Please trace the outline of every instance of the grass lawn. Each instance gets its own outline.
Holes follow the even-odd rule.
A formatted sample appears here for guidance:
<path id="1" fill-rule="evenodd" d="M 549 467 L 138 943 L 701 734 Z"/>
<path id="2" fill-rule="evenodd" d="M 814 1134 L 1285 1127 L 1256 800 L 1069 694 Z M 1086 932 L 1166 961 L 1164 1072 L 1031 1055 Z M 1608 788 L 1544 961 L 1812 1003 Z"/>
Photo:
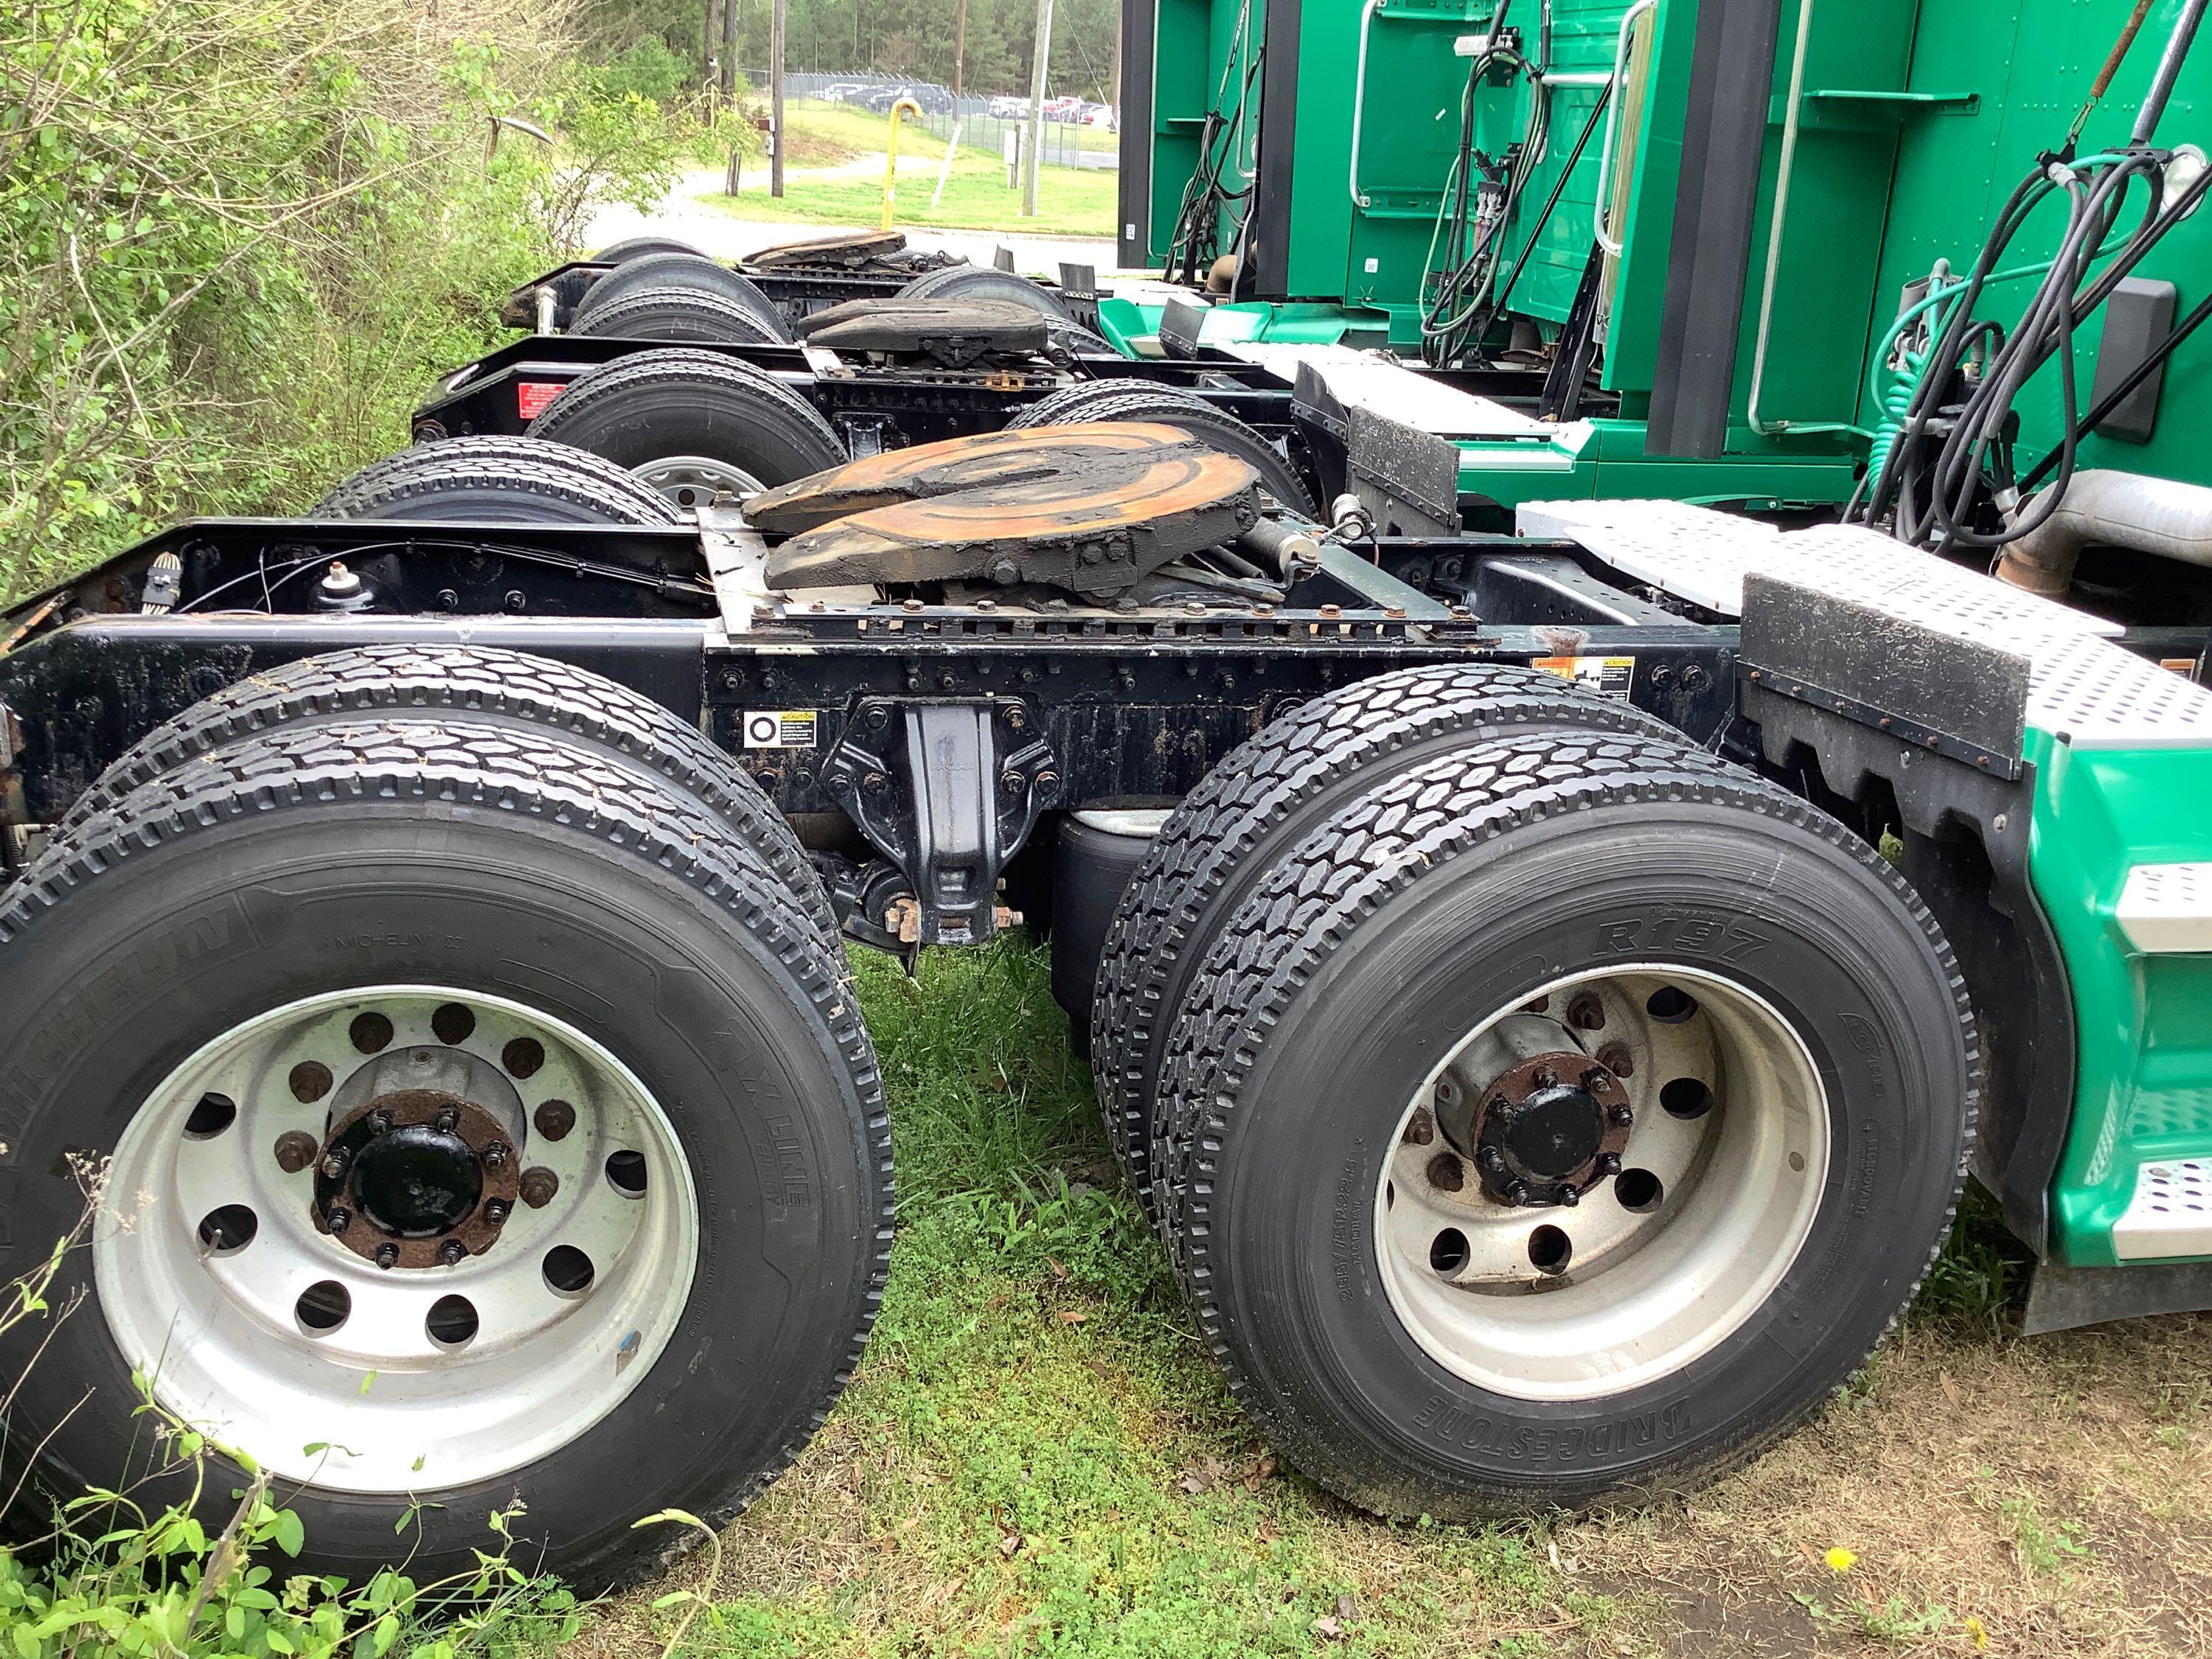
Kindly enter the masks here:
<path id="1" fill-rule="evenodd" d="M 1048 166 L 1041 172 L 1038 216 L 1026 219 L 1020 215 L 1021 191 L 1006 188 L 1005 163 L 998 154 L 961 145 L 939 205 L 930 205 L 945 146 L 927 132 L 909 125 L 902 131 L 897 173 L 896 226 L 995 230 L 1042 235 L 1110 236 L 1114 234 L 1118 175 L 1113 171 Z M 880 159 L 864 172 L 834 177 L 792 176 L 806 167 L 836 166 L 883 154 L 888 130 L 884 118 L 829 105 L 794 105 L 787 113 L 792 147 L 787 159 L 787 194 L 780 200 L 750 187 L 733 198 L 712 191 L 695 199 L 744 219 L 871 226 L 879 222 L 883 181 Z M 747 163 L 748 175 L 764 176 L 765 163 L 757 160 Z"/>
<path id="2" fill-rule="evenodd" d="M 2025 1342 L 2016 1337 L 2019 1257 L 1972 1209 L 1912 1317 L 1863 1379 L 1803 1433 L 1719 1486 L 1635 1513 L 1473 1528 L 1389 1524 L 1350 1510 L 1275 1462 L 1228 1395 L 1173 1287 L 1163 1258 L 1111 1169 L 1085 1069 L 1068 1057 L 1040 950 L 1017 938 L 981 951 L 929 952 L 915 982 L 869 951 L 854 957 L 895 1112 L 901 1228 L 882 1318 L 860 1374 L 810 1451 L 707 1555 L 602 1611 L 569 1654 L 656 1656 L 688 1609 L 652 1601 L 696 1588 L 712 1600 L 677 1645 L 694 1656 L 1415 1656 L 1886 1654 L 2139 1655 L 2212 1652 L 2212 1318 L 2179 1316 Z M 1832 1547 L 1856 1556 L 1843 1572 L 1825 1559 Z"/>

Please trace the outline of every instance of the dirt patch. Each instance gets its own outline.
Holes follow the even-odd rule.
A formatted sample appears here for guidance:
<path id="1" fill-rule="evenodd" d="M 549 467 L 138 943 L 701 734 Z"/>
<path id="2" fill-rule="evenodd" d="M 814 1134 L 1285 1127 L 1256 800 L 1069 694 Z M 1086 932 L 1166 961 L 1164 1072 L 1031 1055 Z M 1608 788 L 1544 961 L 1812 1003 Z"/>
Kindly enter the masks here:
<path id="1" fill-rule="evenodd" d="M 2184 1316 L 2038 1340 L 1967 1340 L 1942 1332 L 1909 1332 L 1892 1344 L 1863 1385 L 1752 1468 L 1667 1510 L 1563 1528 L 1559 1546 L 1595 1564 L 1607 1589 L 1656 1592 L 1662 1607 L 1642 1632 L 1661 1652 L 1704 1656 L 1879 1652 L 2130 1656 L 2212 1651 L 2212 1509 L 2203 1499 L 2212 1468 L 2212 1319 Z"/>

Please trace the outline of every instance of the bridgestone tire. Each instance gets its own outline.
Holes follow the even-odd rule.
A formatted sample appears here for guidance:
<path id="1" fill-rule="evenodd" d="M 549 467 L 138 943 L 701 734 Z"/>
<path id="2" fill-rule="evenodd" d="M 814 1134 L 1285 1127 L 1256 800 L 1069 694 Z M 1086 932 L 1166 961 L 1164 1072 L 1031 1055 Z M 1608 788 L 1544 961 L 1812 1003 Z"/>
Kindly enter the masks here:
<path id="1" fill-rule="evenodd" d="M 646 236 L 623 240 L 600 250 L 592 256 L 594 261 L 622 265 L 652 254 L 678 253 L 705 258 L 709 257 L 695 246 L 672 238 Z"/>
<path id="2" fill-rule="evenodd" d="M 719 294 L 692 289 L 662 287 L 630 291 L 578 317 L 569 332 L 586 337 L 707 343 L 778 343 L 784 337 L 749 307 Z"/>
<path id="3" fill-rule="evenodd" d="M 753 367 L 706 351 L 672 349 L 641 352 L 594 368 L 578 377 L 531 423 L 530 435 L 576 446 L 624 467 L 638 469 L 672 457 L 705 457 L 740 471 L 764 487 L 775 487 L 843 463 L 848 457 L 835 432 L 806 400 Z"/>
<path id="4" fill-rule="evenodd" d="M 1130 381 L 1111 382 L 1112 391 L 1092 392 L 1088 386 L 1066 389 L 1032 405 L 1007 424 L 1023 428 L 1054 423 L 1043 412 L 1056 397 L 1068 398 L 1057 419 L 1060 423 L 1122 421 L 1156 421 L 1177 426 L 1214 449 L 1245 459 L 1257 471 L 1260 487 L 1288 509 L 1312 520 L 1316 512 L 1312 495 L 1291 464 L 1267 438 L 1249 424 L 1181 389 Z"/>
<path id="5" fill-rule="evenodd" d="M 1975 1029 L 1955 960 L 1925 907 L 1872 850 L 1796 799 L 1675 744 L 1551 734 L 1490 743 L 1386 781 L 1342 806 L 1282 860 L 1221 930 L 1176 1020 L 1167 1123 L 1155 1146 L 1167 1240 L 1208 1344 L 1271 1445 L 1330 1490 L 1371 1510 L 1452 1520 L 1681 1487 L 1747 1459 L 1820 1404 L 1863 1364 L 1924 1276 L 1953 1212 L 1978 1111 L 1980 1071 Z M 1680 1365 L 1612 1393 L 1588 1384 L 1553 1398 L 1477 1388 L 1413 1340 L 1381 1271 L 1381 1175 L 1428 1077 L 1479 1020 L 1595 962 L 1708 974 L 1760 998 L 1793 1026 L 1825 1096 L 1794 1096 L 1825 1129 L 1826 1163 L 1790 1178 L 1816 1196 L 1800 1243 L 1763 1297 Z M 1522 1348 L 1494 1356 L 1500 1368 L 1531 1363 Z"/>
<path id="6" fill-rule="evenodd" d="M 597 278 L 575 306 L 570 331 L 592 331 L 583 327 L 588 319 L 617 301 L 648 289 L 674 289 L 708 293 L 731 301 L 750 312 L 775 339 L 787 342 L 794 337 L 781 313 L 757 285 L 737 271 L 694 251 L 665 249 L 639 253 L 618 262 L 617 269 Z"/>
<path id="7" fill-rule="evenodd" d="M 623 468 L 573 446 L 527 437 L 486 435 L 453 438 L 414 447 L 372 463 L 327 493 L 307 516 L 317 518 L 447 521 L 488 524 L 560 524 L 676 525 L 682 516 L 668 500 Z"/>
<path id="8" fill-rule="evenodd" d="M 149 733 L 109 766 L 69 811 L 58 826 L 65 833 L 96 814 L 114 809 L 137 787 L 196 767 L 213 750 L 278 729 L 359 726 L 363 720 L 456 721 L 512 731 L 525 740 L 552 740 L 636 769 L 722 822 L 726 830 L 764 863 L 836 951 L 839 926 L 818 874 L 789 827 L 750 777 L 690 725 L 646 697 L 601 675 L 549 659 L 491 647 L 379 645 L 304 659 L 258 672 L 195 704 Z"/>
<path id="9" fill-rule="evenodd" d="M 841 963 L 767 869 L 716 820 L 627 768 L 510 728 L 404 723 L 257 738 L 148 786 L 51 845 L 0 904 L 0 1036 L 9 1218 L 0 1273 L 27 1272 L 74 1225 L 82 1198 L 69 1161 L 112 1152 L 137 1112 L 202 1044 L 297 1000 L 409 984 L 522 1001 L 617 1054 L 661 1109 L 696 1194 L 696 1264 L 664 1344 L 595 1425 L 498 1476 L 450 1486 L 424 1468 L 410 1493 L 279 1484 L 307 1538 L 296 1570 L 367 1577 L 402 1553 L 418 1582 L 473 1574 L 489 1513 L 522 1499 L 515 1559 L 593 1591 L 635 1581 L 689 1547 L 690 1528 L 630 1525 L 672 1506 L 723 1525 L 805 1446 L 857 1362 L 880 1300 L 891 1232 L 890 1147 L 878 1068 Z M 72 1498 L 91 1483 L 125 1486 L 155 1505 L 179 1493 L 131 1487 L 155 1443 L 110 1326 L 89 1250 L 64 1262 L 52 1304 L 88 1297 L 69 1318 L 30 1320 L 7 1336 L 11 1377 L 39 1351 L 9 1413 L 10 1482 L 35 1450 L 39 1483 Z M 207 1473 L 202 1517 L 212 1536 L 247 1478 L 221 1455 Z M 327 1439 L 343 1445 L 349 1413 L 376 1410 L 375 1389 L 341 1372 Z M 297 1443 L 264 1448 L 264 1462 L 311 1459 Z M 203 1340 L 196 1309 L 183 1306 L 179 1341 Z M 191 1227 L 156 1202 L 139 1224 Z M 34 1487 L 18 1500 L 25 1521 L 45 1511 Z M 224 1400 L 250 1426 L 258 1396 Z M 136 1212 L 143 1200 L 118 1191 L 109 1203 Z"/>
<path id="10" fill-rule="evenodd" d="M 1678 737 L 1666 724 L 1625 702 L 1583 691 L 1546 672 L 1494 663 L 1452 667 L 1423 666 L 1376 677 L 1310 702 L 1273 722 L 1212 770 L 1163 826 L 1124 890 L 1106 937 L 1092 1015 L 1091 1057 L 1101 1110 L 1111 1141 L 1143 1199 L 1151 1205 L 1151 1126 L 1173 1017 L 1221 926 L 1298 842 L 1346 803 L 1391 777 L 1494 738 L 1522 732 L 1613 732 L 1663 741 Z"/>
<path id="11" fill-rule="evenodd" d="M 956 265 L 925 274 L 907 283 L 898 292 L 898 299 L 961 299 L 1004 301 L 1024 305 L 1043 314 L 1052 322 L 1073 329 L 1079 326 L 1054 295 L 1039 283 L 1014 274 L 983 266 Z"/>

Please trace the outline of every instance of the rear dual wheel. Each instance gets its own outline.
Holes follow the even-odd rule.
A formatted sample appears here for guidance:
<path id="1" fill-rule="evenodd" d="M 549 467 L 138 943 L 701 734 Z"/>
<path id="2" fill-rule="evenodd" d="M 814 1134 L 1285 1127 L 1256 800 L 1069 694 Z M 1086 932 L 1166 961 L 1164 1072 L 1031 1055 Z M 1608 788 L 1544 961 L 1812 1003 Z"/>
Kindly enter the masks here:
<path id="1" fill-rule="evenodd" d="M 879 1297 L 889 1242 L 889 1132 L 874 1062 L 835 950 L 762 859 L 714 816 L 636 765 L 512 726 L 363 719 L 253 736 L 203 754 L 64 830 L 9 891 L 0 917 L 0 1043 L 18 1058 L 4 1083 L 12 1220 L 0 1273 L 23 1272 L 72 1226 L 80 1200 L 71 1160 L 111 1159 L 94 1249 L 66 1260 L 52 1304 L 87 1297 L 71 1316 L 9 1334 L 28 1371 L 9 1421 L 10 1468 L 64 1496 L 143 1476 L 151 1439 L 135 1431 L 136 1370 L 163 1407 L 295 1485 L 312 1568 L 361 1578 L 389 1559 L 401 1522 L 418 1580 L 472 1570 L 488 1511 L 524 1500 L 515 1532 L 529 1556 L 592 1589 L 635 1578 L 683 1540 L 629 1523 L 663 1507 L 726 1519 L 802 1448 L 854 1364 Z M 211 1524 L 245 1476 L 221 1454 L 205 1484 Z"/>
<path id="2" fill-rule="evenodd" d="M 1212 1347 L 1272 1443 L 1322 1484 L 1370 1510 L 1456 1519 L 1693 1484 L 1754 1453 L 1814 1408 L 1862 1364 L 1924 1273 L 1955 1202 L 1978 1094 L 1976 1039 L 1954 961 L 1926 909 L 1871 850 L 1802 802 L 1672 739 L 1573 726 L 1581 700 L 1565 696 L 1551 719 L 1515 733 L 1468 722 L 1458 741 L 1431 724 L 1408 764 L 1403 736 L 1313 817 L 1296 818 L 1296 766 L 1253 744 L 1249 829 L 1217 793 L 1215 840 L 1249 867 L 1150 898 L 1133 882 L 1115 927 L 1180 935 L 1180 989 L 1156 1039 L 1149 1162 L 1158 1224 Z M 1096 1044 L 1104 1079 L 1138 1078 L 1103 973 Z"/>

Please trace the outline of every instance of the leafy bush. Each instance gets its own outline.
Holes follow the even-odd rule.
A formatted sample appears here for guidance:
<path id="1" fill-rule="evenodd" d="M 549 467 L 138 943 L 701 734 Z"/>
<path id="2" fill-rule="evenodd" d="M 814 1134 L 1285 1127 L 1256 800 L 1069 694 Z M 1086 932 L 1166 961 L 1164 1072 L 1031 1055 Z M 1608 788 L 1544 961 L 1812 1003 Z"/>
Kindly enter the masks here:
<path id="1" fill-rule="evenodd" d="M 495 344 L 504 294 L 574 246 L 601 200 L 657 201 L 673 179 L 684 118 L 636 89 L 668 78 L 648 47 L 611 70 L 582 67 L 563 48 L 570 0 L 21 0 L 0 9 L 0 599 L 66 574 L 183 513 L 296 511 L 353 468 L 407 441 L 406 415 L 438 373 Z M 501 118 L 552 130 L 550 146 Z"/>

